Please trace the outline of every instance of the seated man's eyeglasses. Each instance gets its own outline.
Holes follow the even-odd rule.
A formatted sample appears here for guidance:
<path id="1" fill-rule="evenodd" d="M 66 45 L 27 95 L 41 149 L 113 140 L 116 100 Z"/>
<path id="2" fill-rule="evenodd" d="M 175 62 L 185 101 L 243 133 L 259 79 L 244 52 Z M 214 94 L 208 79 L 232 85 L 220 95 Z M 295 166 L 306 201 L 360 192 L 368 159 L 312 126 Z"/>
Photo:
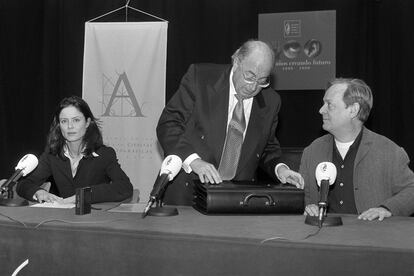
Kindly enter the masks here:
<path id="1" fill-rule="evenodd" d="M 270 77 L 264 77 L 258 80 L 255 74 L 250 71 L 247 72 L 247 73 L 244 71 L 242 63 L 240 63 L 242 71 L 242 75 L 244 80 L 247 84 L 254 84 L 256 83 L 259 87 L 264 88 L 268 87 L 270 84 Z"/>

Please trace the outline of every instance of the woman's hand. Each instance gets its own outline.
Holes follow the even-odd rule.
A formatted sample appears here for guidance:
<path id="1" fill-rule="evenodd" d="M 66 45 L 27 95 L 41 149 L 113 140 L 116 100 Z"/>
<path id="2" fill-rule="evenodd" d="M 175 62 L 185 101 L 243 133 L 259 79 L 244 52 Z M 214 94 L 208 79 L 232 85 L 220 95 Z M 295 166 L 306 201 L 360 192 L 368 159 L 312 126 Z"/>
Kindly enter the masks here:
<path id="1" fill-rule="evenodd" d="M 62 198 L 57 196 L 42 189 L 40 189 L 34 194 L 33 198 L 40 203 L 45 202 L 51 203 L 56 202 L 63 204 L 63 200 Z"/>
<path id="2" fill-rule="evenodd" d="M 63 199 L 63 203 L 68 204 L 75 203 L 76 199 L 76 196 L 74 195 Z"/>

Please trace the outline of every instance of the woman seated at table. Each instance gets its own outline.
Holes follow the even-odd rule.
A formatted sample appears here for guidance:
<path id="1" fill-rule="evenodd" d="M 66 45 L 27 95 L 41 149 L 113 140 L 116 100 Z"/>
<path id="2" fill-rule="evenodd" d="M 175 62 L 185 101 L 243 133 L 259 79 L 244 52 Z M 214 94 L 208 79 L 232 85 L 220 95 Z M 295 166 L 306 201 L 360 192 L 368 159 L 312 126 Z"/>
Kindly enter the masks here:
<path id="1" fill-rule="evenodd" d="M 44 152 L 39 159 L 39 163 L 36 169 L 24 179 L 17 184 L 16 190 L 19 195 L 29 200 L 52 202 L 57 201 L 61 203 L 64 197 L 66 203 L 75 203 L 75 188 L 91 187 L 91 203 L 121 201 L 132 196 L 133 188 L 129 178 L 121 168 L 117 160 L 116 154 L 113 148 L 103 145 L 102 135 L 98 125 L 98 121 L 93 115 L 87 103 L 82 99 L 76 96 L 72 96 L 61 100 L 52 122 L 47 139 L 47 144 Z M 40 187 L 52 175 L 59 195 L 50 193 Z"/>

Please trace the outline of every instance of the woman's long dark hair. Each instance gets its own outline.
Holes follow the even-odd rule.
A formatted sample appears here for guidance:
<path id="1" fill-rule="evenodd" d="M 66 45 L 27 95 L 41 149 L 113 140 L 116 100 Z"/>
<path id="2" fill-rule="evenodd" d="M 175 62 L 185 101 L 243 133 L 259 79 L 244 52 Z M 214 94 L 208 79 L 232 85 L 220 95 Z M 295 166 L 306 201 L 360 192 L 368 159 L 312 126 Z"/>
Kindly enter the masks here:
<path id="1" fill-rule="evenodd" d="M 90 119 L 90 123 L 82 140 L 82 147 L 86 147 L 83 152 L 86 156 L 91 156 L 94 151 L 95 151 L 103 145 L 103 140 L 101 132 L 99 126 L 99 120 L 93 116 L 89 106 L 82 98 L 75 96 L 72 96 L 65 98 L 61 101 L 56 110 L 54 116 L 48 135 L 47 140 L 45 151 L 51 154 L 60 156 L 62 158 L 64 157 L 63 150 L 65 143 L 65 139 L 62 134 L 60 127 L 60 123 L 59 116 L 62 110 L 63 109 L 69 106 L 73 106 L 85 116 L 85 120 Z"/>

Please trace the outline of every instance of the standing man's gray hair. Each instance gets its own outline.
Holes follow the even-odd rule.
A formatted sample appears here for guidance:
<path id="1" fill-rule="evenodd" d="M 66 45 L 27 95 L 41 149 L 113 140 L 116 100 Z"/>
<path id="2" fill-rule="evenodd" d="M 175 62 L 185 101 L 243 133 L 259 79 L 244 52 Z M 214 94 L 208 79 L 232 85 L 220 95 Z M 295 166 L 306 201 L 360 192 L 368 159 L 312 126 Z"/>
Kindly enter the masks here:
<path id="1" fill-rule="evenodd" d="M 274 51 L 268 43 L 258 40 L 249 40 L 244 43 L 236 50 L 232 56 L 232 62 L 233 64 L 238 61 L 241 61 L 251 53 L 256 50 L 267 52 L 270 54 L 272 61 L 272 66 L 273 64 L 272 70 L 272 72 L 274 67 L 275 61 L 275 55 Z"/>

